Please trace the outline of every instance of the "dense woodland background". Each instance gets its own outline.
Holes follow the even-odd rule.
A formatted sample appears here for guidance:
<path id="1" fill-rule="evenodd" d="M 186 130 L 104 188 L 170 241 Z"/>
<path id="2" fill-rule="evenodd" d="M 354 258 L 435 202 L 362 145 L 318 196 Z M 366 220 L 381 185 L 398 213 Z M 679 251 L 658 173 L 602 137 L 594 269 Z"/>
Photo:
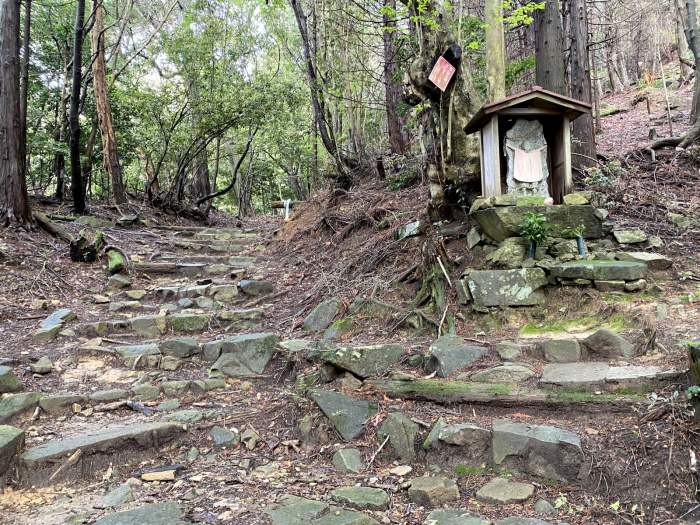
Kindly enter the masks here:
<path id="1" fill-rule="evenodd" d="M 607 94 L 646 84 L 661 87 L 694 82 L 697 18 L 695 0 L 549 0 L 545 2 L 451 0 L 366 1 L 310 0 L 40 0 L 3 0 L 0 15 L 0 105 L 3 154 L 0 164 L 0 214 L 4 223 L 31 222 L 28 195 L 43 200 L 72 202 L 77 213 L 85 213 L 91 203 L 108 202 L 136 207 L 146 204 L 193 217 L 205 218 L 212 206 L 244 216 L 269 211 L 273 203 L 286 199 L 306 200 L 313 191 L 333 185 L 347 188 L 361 177 L 385 177 L 390 189 L 427 181 L 434 212 L 478 190 L 478 149 L 461 130 L 482 102 L 538 85 L 594 104 L 593 118 L 578 119 L 574 127 L 576 163 L 581 170 L 597 162 L 593 134 L 595 119 L 606 107 L 600 100 Z M 447 50 L 461 52 L 461 67 L 446 93 L 439 93 L 426 78 L 436 59 Z M 696 134 L 693 127 L 684 142 L 668 133 L 656 147 L 692 143 Z"/>

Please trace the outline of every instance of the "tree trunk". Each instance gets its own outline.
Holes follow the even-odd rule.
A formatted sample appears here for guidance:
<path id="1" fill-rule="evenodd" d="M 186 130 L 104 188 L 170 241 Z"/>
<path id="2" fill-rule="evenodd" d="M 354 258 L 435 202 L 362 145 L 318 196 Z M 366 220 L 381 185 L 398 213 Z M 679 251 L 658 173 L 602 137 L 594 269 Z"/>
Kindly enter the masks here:
<path id="1" fill-rule="evenodd" d="M 695 124 L 698 120 L 698 116 L 700 112 L 700 81 L 698 78 L 698 72 L 700 72 L 700 35 L 698 28 L 696 0 L 686 0 L 687 27 L 685 32 L 688 46 L 693 54 L 694 58 L 696 75 L 692 108 L 691 109 L 691 124 Z"/>
<path id="2" fill-rule="evenodd" d="M 674 5 L 676 40 L 678 48 L 678 53 L 679 63 L 682 79 L 684 80 L 688 79 L 692 71 L 688 64 L 684 60 L 689 58 L 689 45 L 684 33 L 684 28 L 686 24 L 684 18 L 681 4 L 681 0 L 675 0 Z"/>
<path id="3" fill-rule="evenodd" d="M 506 97 L 505 76 L 505 43 L 503 21 L 503 2 L 500 0 L 487 0 L 485 7 L 486 37 L 487 68 L 488 98 L 490 102 L 502 99 Z"/>
<path id="4" fill-rule="evenodd" d="M 570 9 L 571 39 L 570 46 L 571 68 L 571 97 L 584 102 L 592 103 L 592 94 L 590 64 L 588 49 L 589 36 L 586 4 L 585 0 L 570 0 Z M 585 114 L 573 121 L 572 151 L 574 154 L 572 160 L 573 167 L 579 169 L 589 167 L 595 164 L 596 148 L 592 114 Z"/>
<path id="5" fill-rule="evenodd" d="M 206 148 L 202 148 L 202 150 L 197 156 L 194 162 L 192 178 L 192 191 L 195 202 L 204 197 L 211 194 L 211 190 L 210 175 L 208 163 L 208 156 Z M 211 200 L 206 200 L 199 205 L 202 212 L 206 214 L 210 211 L 211 205 Z"/>
<path id="6" fill-rule="evenodd" d="M 72 79 L 69 117 L 70 133 L 70 156 L 72 193 L 75 212 L 81 214 L 85 212 L 85 195 L 82 177 L 80 155 L 80 138 L 81 132 L 79 119 L 80 109 L 80 101 L 82 78 L 82 50 L 84 34 L 84 26 L 85 0 L 77 0 L 76 15 L 74 33 Z"/>
<path id="7" fill-rule="evenodd" d="M 20 56 L 19 52 L 20 6 L 19 0 L 2 0 L 0 8 L 0 116 L 0 188 L 0 224 L 7 226 L 12 223 L 27 224 L 31 222 L 31 213 L 24 175 L 24 160 L 22 154 L 20 84 Z"/>
<path id="8" fill-rule="evenodd" d="M 65 144 L 66 124 L 66 108 L 70 75 L 70 71 L 67 56 L 64 56 L 65 63 L 63 84 L 58 102 L 57 112 L 56 127 L 54 134 L 54 139 L 61 145 Z M 53 171 L 56 182 L 56 186 L 55 197 L 58 202 L 63 202 L 64 198 L 65 180 L 65 155 L 61 149 L 54 154 L 53 165 Z"/>
<path id="9" fill-rule="evenodd" d="M 339 150 L 332 129 L 327 120 L 325 104 L 323 100 L 315 64 L 311 53 L 307 22 L 307 17 L 304 12 L 299 0 L 289 0 L 293 10 L 301 38 L 307 78 L 311 94 L 312 107 L 316 122 L 318 131 L 325 149 L 334 160 L 336 167 L 336 183 L 341 187 L 348 188 L 352 182 L 352 171 L 360 166 L 359 160 L 343 156 Z"/>
<path id="10" fill-rule="evenodd" d="M 424 109 L 420 113 L 420 144 L 424 159 L 424 172 L 430 183 L 429 215 L 435 220 L 450 217 L 450 207 L 445 193 L 448 188 L 459 188 L 468 194 L 480 193 L 479 180 L 479 146 L 477 134 L 467 135 L 462 131 L 481 105 L 477 90 L 473 86 L 471 74 L 468 67 L 462 65 L 462 52 L 455 35 L 443 29 L 450 26 L 447 21 L 452 11 L 437 2 L 429 2 L 423 7 L 441 21 L 437 29 L 420 23 L 421 16 L 415 9 L 423 8 L 409 1 L 410 13 L 417 21 L 414 27 L 419 43 L 419 52 L 408 66 L 405 83 L 410 85 L 411 93 L 406 94 L 406 102 L 413 106 L 422 105 Z M 445 92 L 441 92 L 428 78 L 437 58 L 442 54 L 457 68 Z"/>
<path id="11" fill-rule="evenodd" d="M 91 129 L 86 143 L 85 154 L 82 164 L 82 178 L 86 186 L 86 191 L 88 195 L 92 196 L 92 190 L 93 176 L 92 178 L 93 165 L 94 147 L 98 130 L 98 118 L 96 114 L 92 120 Z"/>
<path id="12" fill-rule="evenodd" d="M 92 30 L 91 39 L 93 55 L 92 69 L 95 100 L 103 148 L 103 164 L 111 179 L 113 196 L 117 204 L 123 204 L 127 202 L 127 198 L 122 179 L 122 173 L 118 155 L 116 139 L 112 121 L 111 110 L 108 98 L 106 82 L 105 47 L 104 10 L 101 0 L 93 0 L 94 26 Z"/>
<path id="13" fill-rule="evenodd" d="M 27 118 L 28 96 L 29 69 L 30 55 L 31 8 L 32 4 L 32 0 L 25 0 L 25 6 L 22 50 L 23 49 L 21 66 L 20 87 L 20 102 L 21 106 L 20 110 L 21 128 L 21 155 L 23 159 L 23 177 L 26 182 L 29 169 L 27 154 Z"/>
<path id="14" fill-rule="evenodd" d="M 396 76 L 396 56 L 395 37 L 396 21 L 385 12 L 383 16 L 384 31 L 383 36 L 384 65 L 383 70 L 387 125 L 391 153 L 399 155 L 404 154 L 406 149 L 406 135 L 397 110 L 401 98 L 402 86 Z M 384 0 L 384 6 L 393 10 L 396 10 L 396 0 Z"/>
<path id="15" fill-rule="evenodd" d="M 535 15 L 536 53 L 536 83 L 547 90 L 562 94 L 567 92 L 566 85 L 563 32 L 559 0 L 547 0 L 544 9 L 537 11 Z"/>

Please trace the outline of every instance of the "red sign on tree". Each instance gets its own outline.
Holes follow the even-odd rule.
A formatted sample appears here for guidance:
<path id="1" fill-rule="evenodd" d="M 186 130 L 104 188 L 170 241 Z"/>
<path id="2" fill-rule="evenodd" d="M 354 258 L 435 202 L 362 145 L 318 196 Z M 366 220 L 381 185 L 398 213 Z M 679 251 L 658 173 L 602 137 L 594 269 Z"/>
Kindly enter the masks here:
<path id="1" fill-rule="evenodd" d="M 430 75 L 429 80 L 438 87 L 441 91 L 445 91 L 456 70 L 456 68 L 447 61 L 444 57 L 440 56 L 432 70 Z"/>

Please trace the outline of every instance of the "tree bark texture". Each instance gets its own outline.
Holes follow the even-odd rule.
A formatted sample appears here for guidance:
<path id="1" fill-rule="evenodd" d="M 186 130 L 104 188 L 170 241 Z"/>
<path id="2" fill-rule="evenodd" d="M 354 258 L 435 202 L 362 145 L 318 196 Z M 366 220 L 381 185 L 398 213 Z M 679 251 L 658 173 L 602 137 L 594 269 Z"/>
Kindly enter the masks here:
<path id="1" fill-rule="evenodd" d="M 27 154 L 27 118 L 28 96 L 29 68 L 30 55 L 31 15 L 32 0 L 25 0 L 25 6 L 23 32 L 22 47 L 21 75 L 20 78 L 20 102 L 21 106 L 20 110 L 21 128 L 21 155 L 23 159 L 23 176 L 26 181 L 29 168 Z"/>
<path id="2" fill-rule="evenodd" d="M 71 187 L 75 212 L 81 214 L 85 212 L 85 195 L 81 169 L 80 152 L 80 137 L 81 133 L 79 120 L 82 77 L 82 50 L 84 35 L 85 0 L 77 0 L 75 25 L 74 32 L 72 78 L 69 118 L 70 136 L 69 146 L 70 150 L 71 180 Z"/>
<path id="3" fill-rule="evenodd" d="M 0 7 L 0 208 L 0 225 L 27 224 L 31 222 L 31 214 L 24 175 L 24 163 L 21 140 L 20 63 L 19 43 L 20 13 L 20 0 L 2 0 Z"/>
<path id="4" fill-rule="evenodd" d="M 697 9 L 695 0 L 686 0 L 686 4 L 687 26 L 685 32 L 688 46 L 693 54 L 694 58 L 696 75 L 694 91 L 693 102 L 691 110 L 691 124 L 696 124 L 700 110 L 700 82 L 698 79 L 698 73 L 700 70 L 700 34 L 698 30 Z"/>
<path id="5" fill-rule="evenodd" d="M 92 69 L 96 109 L 102 141 L 103 151 L 103 164 L 110 177 L 114 199 L 117 204 L 123 204 L 127 202 L 127 198 L 122 179 L 122 173 L 118 155 L 117 144 L 112 119 L 107 90 L 106 77 L 104 9 L 101 0 L 93 0 L 94 24 L 91 35 L 91 40 L 93 56 Z"/>
<path id="6" fill-rule="evenodd" d="M 571 33 L 570 50 L 571 72 L 570 93 L 572 98 L 590 103 L 592 102 L 592 93 L 590 64 L 588 46 L 589 40 L 587 11 L 585 0 L 570 0 L 570 23 Z M 596 149 L 593 118 L 592 114 L 588 113 L 581 116 L 573 122 L 572 149 L 573 154 L 572 163 L 573 167 L 579 169 L 589 167 L 595 164 Z"/>
<path id="7" fill-rule="evenodd" d="M 405 131 L 398 113 L 398 105 L 401 99 L 402 87 L 397 78 L 395 36 L 396 22 L 385 12 L 383 18 L 384 31 L 383 36 L 384 65 L 383 70 L 387 124 L 387 128 L 390 146 L 392 154 L 400 155 L 405 153 L 407 141 Z M 392 10 L 396 10 L 396 0 L 385 0 L 384 5 Z"/>
<path id="8" fill-rule="evenodd" d="M 487 71 L 488 95 L 489 102 L 491 102 L 505 98 L 506 94 L 505 77 L 505 42 L 503 20 L 503 4 L 502 0 L 486 0 L 485 10 L 486 32 L 486 45 L 487 59 L 486 63 Z"/>
<path id="9" fill-rule="evenodd" d="M 564 43 L 562 22 L 560 8 L 558 0 L 546 0 L 544 10 L 537 11 L 535 15 L 536 53 L 536 83 L 547 90 L 562 94 L 567 93 L 566 84 L 564 54 Z"/>

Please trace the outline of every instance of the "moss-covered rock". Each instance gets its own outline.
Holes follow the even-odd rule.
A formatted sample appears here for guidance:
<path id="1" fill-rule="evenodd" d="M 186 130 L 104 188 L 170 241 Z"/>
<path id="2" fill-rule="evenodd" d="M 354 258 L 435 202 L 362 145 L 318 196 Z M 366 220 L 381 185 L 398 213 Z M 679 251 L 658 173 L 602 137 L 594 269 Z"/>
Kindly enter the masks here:
<path id="1" fill-rule="evenodd" d="M 585 229 L 584 236 L 591 239 L 604 237 L 603 221 L 595 214 L 595 208 L 589 205 L 577 206 L 554 205 L 552 206 L 506 206 L 484 209 L 474 212 L 473 216 L 480 225 L 484 234 L 497 242 L 501 242 L 510 237 L 517 237 L 520 233 L 520 225 L 527 214 L 533 212 L 545 215 L 547 222 L 552 228 L 555 234 L 569 228 L 573 228 L 583 225 Z"/>

